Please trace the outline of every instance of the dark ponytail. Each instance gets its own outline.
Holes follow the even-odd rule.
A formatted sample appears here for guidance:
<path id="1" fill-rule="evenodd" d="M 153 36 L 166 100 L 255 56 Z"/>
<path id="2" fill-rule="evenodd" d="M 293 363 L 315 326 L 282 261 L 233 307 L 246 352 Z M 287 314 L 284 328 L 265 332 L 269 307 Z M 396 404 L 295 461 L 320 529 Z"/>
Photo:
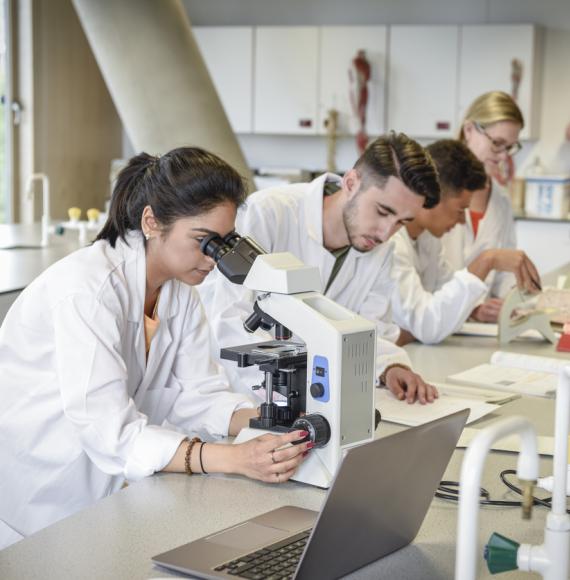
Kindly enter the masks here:
<path id="1" fill-rule="evenodd" d="M 233 168 L 217 156 L 202 149 L 194 147 L 182 147 L 173 150 L 160 157 L 155 157 L 142 153 L 132 158 L 127 165 L 119 174 L 113 192 L 107 221 L 95 240 L 107 240 L 114 247 L 118 238 L 124 239 L 129 230 L 141 230 L 141 221 L 144 208 L 148 205 L 152 208 L 154 216 L 166 230 L 179 218 L 199 215 L 208 212 L 224 202 L 230 202 L 237 207 L 244 202 L 246 194 L 245 182 Z"/>

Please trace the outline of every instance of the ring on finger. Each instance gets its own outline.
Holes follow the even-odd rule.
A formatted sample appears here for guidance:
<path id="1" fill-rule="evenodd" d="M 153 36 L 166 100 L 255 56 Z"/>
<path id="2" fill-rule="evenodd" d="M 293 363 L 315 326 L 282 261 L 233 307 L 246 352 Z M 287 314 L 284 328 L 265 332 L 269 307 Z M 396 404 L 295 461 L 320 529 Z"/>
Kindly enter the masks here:
<path id="1" fill-rule="evenodd" d="M 270 455 L 271 453 L 271 459 L 273 464 L 277 463 L 277 462 L 274 457 L 274 455 L 275 449 L 272 449 Z"/>

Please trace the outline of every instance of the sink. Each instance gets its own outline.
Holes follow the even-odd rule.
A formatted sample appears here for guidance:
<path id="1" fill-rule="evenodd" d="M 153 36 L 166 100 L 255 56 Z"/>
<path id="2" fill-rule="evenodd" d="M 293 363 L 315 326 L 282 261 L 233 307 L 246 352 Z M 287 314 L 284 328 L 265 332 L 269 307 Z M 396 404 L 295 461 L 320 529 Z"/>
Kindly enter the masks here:
<path id="1" fill-rule="evenodd" d="M 44 249 L 44 246 L 39 245 L 27 244 L 13 244 L 15 245 L 0 246 L 0 250 L 11 250 L 32 249 Z"/>

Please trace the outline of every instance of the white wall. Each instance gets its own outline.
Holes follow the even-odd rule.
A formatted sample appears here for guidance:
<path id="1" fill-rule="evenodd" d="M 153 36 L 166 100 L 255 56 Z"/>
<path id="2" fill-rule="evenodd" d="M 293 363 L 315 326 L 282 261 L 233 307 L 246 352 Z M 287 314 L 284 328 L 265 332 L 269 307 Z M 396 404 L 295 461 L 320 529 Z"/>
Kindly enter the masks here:
<path id="1" fill-rule="evenodd" d="M 349 3 L 343 0 L 209 0 L 182 0 L 193 25 L 316 25 L 437 24 L 533 23 L 544 27 L 544 49 L 541 127 L 541 139 L 536 143 L 528 143 L 517 159 L 519 171 L 538 154 L 544 165 L 558 171 L 570 171 L 570 143 L 564 142 L 564 129 L 570 122 L 570 0 L 426 0 L 353 0 Z M 295 137 L 243 135 L 240 140 L 249 163 L 253 167 L 274 165 L 295 166 L 318 170 L 325 166 L 326 152 L 325 138 L 319 137 Z M 356 150 L 351 139 L 341 139 L 338 146 L 337 163 L 340 169 L 350 168 L 356 156 Z"/>

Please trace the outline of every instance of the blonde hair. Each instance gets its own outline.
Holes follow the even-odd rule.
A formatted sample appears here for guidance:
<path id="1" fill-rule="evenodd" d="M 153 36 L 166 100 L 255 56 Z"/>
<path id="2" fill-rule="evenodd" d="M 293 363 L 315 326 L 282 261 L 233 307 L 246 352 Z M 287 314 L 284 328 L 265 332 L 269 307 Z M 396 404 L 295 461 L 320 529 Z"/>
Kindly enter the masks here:
<path id="1" fill-rule="evenodd" d="M 484 94 L 475 99 L 469 108 L 464 117 L 458 137 L 460 141 L 465 142 L 465 135 L 464 128 L 465 122 L 470 121 L 485 127 L 497 122 L 504 121 L 511 121 L 520 124 L 522 129 L 524 126 L 524 119 L 521 111 L 511 96 L 504 92 L 498 91 L 493 91 Z"/>

